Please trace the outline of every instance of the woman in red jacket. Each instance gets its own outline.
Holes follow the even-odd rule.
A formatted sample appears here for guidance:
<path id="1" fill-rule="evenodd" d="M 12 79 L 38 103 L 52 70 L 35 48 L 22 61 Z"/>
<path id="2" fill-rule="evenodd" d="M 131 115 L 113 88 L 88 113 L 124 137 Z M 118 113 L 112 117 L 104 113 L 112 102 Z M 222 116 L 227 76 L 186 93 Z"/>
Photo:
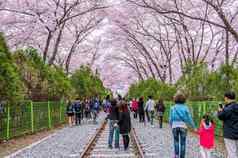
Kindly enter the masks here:
<path id="1" fill-rule="evenodd" d="M 209 114 L 208 113 L 204 115 L 202 120 L 201 121 L 199 130 L 200 144 L 202 158 L 210 158 L 211 156 L 211 150 L 214 148 L 215 144 L 215 125 Z"/>
<path id="2" fill-rule="evenodd" d="M 137 119 L 138 109 L 138 103 L 136 99 L 134 98 L 132 101 L 132 110 L 134 113 L 134 119 Z"/>

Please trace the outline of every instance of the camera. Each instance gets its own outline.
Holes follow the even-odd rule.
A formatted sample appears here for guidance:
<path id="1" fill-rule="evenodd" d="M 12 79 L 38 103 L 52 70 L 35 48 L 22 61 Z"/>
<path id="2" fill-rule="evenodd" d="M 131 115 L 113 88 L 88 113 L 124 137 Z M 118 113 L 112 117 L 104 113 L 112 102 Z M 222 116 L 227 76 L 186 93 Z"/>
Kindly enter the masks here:
<path id="1" fill-rule="evenodd" d="M 220 102 L 219 107 L 219 108 L 223 109 L 223 106 Z"/>

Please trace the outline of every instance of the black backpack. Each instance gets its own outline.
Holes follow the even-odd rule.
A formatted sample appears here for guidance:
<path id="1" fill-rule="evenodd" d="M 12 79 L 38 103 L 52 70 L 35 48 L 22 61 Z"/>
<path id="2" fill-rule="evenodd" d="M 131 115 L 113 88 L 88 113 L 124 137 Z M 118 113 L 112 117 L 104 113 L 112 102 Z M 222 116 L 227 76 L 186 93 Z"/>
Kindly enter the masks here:
<path id="1" fill-rule="evenodd" d="M 81 103 L 80 102 L 76 102 L 74 105 L 74 109 L 76 113 L 80 113 L 81 111 Z"/>
<path id="2" fill-rule="evenodd" d="M 67 107 L 67 113 L 69 113 L 69 114 L 74 112 L 73 105 L 71 104 L 70 103 Z"/>

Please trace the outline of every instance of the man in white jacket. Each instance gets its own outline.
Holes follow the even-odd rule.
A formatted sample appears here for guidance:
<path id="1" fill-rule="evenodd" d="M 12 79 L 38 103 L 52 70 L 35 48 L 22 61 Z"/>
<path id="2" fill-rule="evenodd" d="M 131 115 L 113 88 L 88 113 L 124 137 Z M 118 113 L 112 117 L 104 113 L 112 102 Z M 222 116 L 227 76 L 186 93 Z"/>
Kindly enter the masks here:
<path id="1" fill-rule="evenodd" d="M 149 100 L 146 102 L 145 111 L 147 111 L 150 116 L 149 119 L 150 117 L 150 122 L 153 127 L 154 112 L 155 110 L 155 101 L 151 98 L 154 98 L 152 96 L 148 96 Z"/>

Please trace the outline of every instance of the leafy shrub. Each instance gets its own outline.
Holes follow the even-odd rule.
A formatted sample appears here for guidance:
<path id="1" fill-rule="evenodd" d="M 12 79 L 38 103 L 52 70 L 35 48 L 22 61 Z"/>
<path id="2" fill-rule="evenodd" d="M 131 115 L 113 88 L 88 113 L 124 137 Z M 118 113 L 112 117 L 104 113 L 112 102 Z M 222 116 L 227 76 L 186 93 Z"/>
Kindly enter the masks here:
<path id="1" fill-rule="evenodd" d="M 138 98 L 142 96 L 143 96 L 146 98 L 150 95 L 154 96 L 155 99 L 159 99 L 160 98 L 166 100 L 171 100 L 174 95 L 176 91 L 176 88 L 172 85 L 167 84 L 163 83 L 158 80 L 152 79 L 147 79 L 149 80 L 139 81 L 139 82 L 134 84 L 129 88 L 128 97 L 131 98 Z"/>
<path id="2" fill-rule="evenodd" d="M 102 82 L 98 76 L 97 74 L 93 74 L 93 73 L 89 67 L 85 66 L 81 66 L 80 69 L 77 70 L 72 74 L 71 79 L 71 83 L 75 90 L 77 97 L 83 98 L 88 97 L 92 97 L 97 95 L 100 96 L 105 96 L 108 92 L 108 90 L 106 90 Z"/>
<path id="3" fill-rule="evenodd" d="M 23 98 L 24 91 L 24 87 L 22 81 L 20 80 L 20 76 L 17 70 L 16 66 L 13 61 L 12 58 L 2 33 L 0 33 L 0 100 L 8 101 L 11 102 L 15 102 Z"/>

